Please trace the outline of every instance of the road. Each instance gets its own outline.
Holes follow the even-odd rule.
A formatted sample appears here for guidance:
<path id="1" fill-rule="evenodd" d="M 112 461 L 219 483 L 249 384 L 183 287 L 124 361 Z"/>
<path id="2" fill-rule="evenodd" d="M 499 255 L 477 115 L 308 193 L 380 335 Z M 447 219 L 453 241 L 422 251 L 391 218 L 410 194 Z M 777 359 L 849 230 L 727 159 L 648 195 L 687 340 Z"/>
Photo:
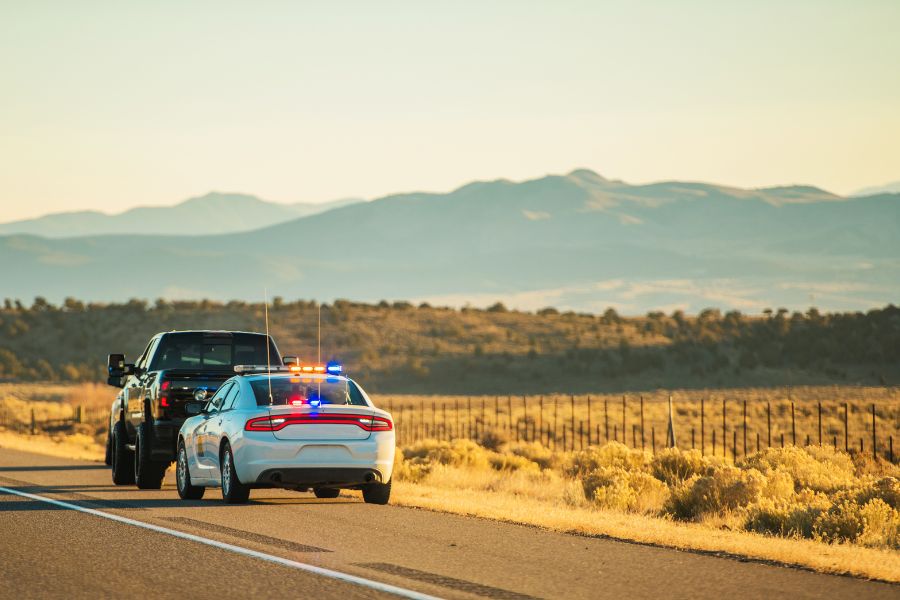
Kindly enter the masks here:
<path id="1" fill-rule="evenodd" d="M 898 586 L 726 558 L 546 531 L 529 527 L 399 507 L 365 505 L 356 495 L 321 501 L 310 494 L 276 490 L 255 490 L 248 505 L 226 506 L 217 490 L 208 490 L 204 500 L 187 502 L 179 500 L 170 472 L 161 491 L 140 491 L 132 486 L 116 487 L 104 465 L 0 449 L 0 498 L 0 598 L 94 598 L 98 597 L 211 598 L 234 597 L 331 599 L 414 597 L 418 594 L 460 599 L 597 598 L 892 598 L 900 597 Z"/>

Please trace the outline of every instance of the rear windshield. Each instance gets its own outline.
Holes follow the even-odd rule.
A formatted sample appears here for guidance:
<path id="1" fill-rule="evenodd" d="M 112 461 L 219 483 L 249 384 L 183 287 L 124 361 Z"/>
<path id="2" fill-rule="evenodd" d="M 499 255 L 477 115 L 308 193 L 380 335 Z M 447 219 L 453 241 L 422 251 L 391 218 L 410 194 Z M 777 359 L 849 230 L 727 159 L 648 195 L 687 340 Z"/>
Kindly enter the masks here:
<path id="1" fill-rule="evenodd" d="M 243 334 L 238 333 L 225 335 L 191 333 L 189 334 L 171 334 L 164 336 L 150 366 L 150 370 L 173 369 L 192 369 L 231 370 L 237 364 L 263 365 L 267 363 L 265 335 Z M 276 350 L 274 344 L 270 344 L 270 359 L 272 364 L 281 365 L 281 359 Z"/>
<path id="2" fill-rule="evenodd" d="M 330 378 L 286 378 L 281 377 L 271 379 L 271 385 L 272 405 L 292 405 L 296 406 L 309 405 L 352 405 L 363 406 L 367 404 L 358 387 L 352 382 L 346 379 Z M 261 378 L 250 382 L 258 406 L 270 406 L 269 395 L 269 379 Z"/>

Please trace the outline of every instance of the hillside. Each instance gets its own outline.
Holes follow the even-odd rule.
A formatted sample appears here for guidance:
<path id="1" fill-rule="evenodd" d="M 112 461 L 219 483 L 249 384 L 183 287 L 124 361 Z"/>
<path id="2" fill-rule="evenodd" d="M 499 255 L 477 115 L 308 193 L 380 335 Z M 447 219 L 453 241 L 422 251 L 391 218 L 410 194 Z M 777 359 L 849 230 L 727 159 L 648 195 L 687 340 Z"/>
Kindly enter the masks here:
<path id="1" fill-rule="evenodd" d="M 583 170 L 524 182 L 497 181 L 472 183 L 447 194 L 402 194 L 340 208 L 253 231 L 217 236 L 99 236 L 55 240 L 23 235 L 0 237 L 0 276 L 5 281 L 4 294 L 13 297 L 45 296 L 58 302 L 68 295 L 90 300 L 123 301 L 132 297 L 180 299 L 200 298 L 258 300 L 264 288 L 286 297 L 311 297 L 323 302 L 346 297 L 374 303 L 383 298 L 485 306 L 499 300 L 517 308 L 534 309 L 548 305 L 591 312 L 615 305 L 623 313 L 638 314 L 659 308 L 698 311 L 710 305 L 758 312 L 768 305 L 800 309 L 811 304 L 831 310 L 861 310 L 889 302 L 900 295 L 900 194 L 844 199 L 814 187 L 798 186 L 750 190 L 699 183 L 669 182 L 633 186 Z"/>
<path id="2" fill-rule="evenodd" d="M 82 211 L 52 214 L 36 218 L 0 224 L 0 234 L 25 234 L 51 238 L 79 237 L 96 235 L 149 234 L 179 235 L 219 234 L 256 229 L 314 214 L 356 202 L 352 200 L 341 200 L 317 204 L 308 203 L 282 204 L 266 201 L 250 195 L 211 192 L 203 196 L 189 199 L 173 206 L 137 207 L 118 214 L 110 214 L 94 211 Z"/>
<path id="3" fill-rule="evenodd" d="M 601 315 L 562 313 L 549 309 L 534 313 L 509 311 L 498 305 L 487 310 L 439 308 L 402 303 L 372 305 L 339 301 L 322 307 L 322 358 L 340 358 L 350 373 L 373 391 L 416 393 L 500 393 L 593 392 L 695 387 L 725 387 L 819 384 L 900 385 L 900 309 L 893 306 L 867 313 L 822 314 L 813 308 L 805 313 L 774 312 L 760 318 L 708 310 L 696 316 L 655 312 L 643 317 L 624 318 L 611 309 Z M 123 351 L 133 360 L 157 331 L 190 328 L 264 330 L 262 304 L 200 302 L 101 304 L 86 304 L 70 299 L 60 308 L 38 298 L 29 308 L 8 300 L 0 313 L 0 380 L 103 380 L 106 353 Z M 283 353 L 296 353 L 306 360 L 315 359 L 317 304 L 303 301 L 288 303 L 276 298 L 270 310 L 271 329 Z"/>

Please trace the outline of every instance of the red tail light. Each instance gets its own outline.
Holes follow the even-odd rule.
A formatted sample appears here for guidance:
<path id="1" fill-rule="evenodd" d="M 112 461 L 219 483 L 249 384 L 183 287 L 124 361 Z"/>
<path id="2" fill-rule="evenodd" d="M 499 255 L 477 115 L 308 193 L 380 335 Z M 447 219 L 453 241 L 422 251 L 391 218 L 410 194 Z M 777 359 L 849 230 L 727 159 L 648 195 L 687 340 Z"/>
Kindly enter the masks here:
<path id="1" fill-rule="evenodd" d="M 387 418 L 375 416 L 327 414 L 317 416 L 311 415 L 298 415 L 270 416 L 259 417 L 248 420 L 245 426 L 245 431 L 278 431 L 289 425 L 307 425 L 330 424 L 355 425 L 366 431 L 390 431 L 393 427 L 392 422 Z"/>
<path id="2" fill-rule="evenodd" d="M 160 403 L 162 407 L 169 407 L 170 405 L 168 396 L 167 391 L 170 386 L 170 381 L 162 381 L 160 385 Z"/>

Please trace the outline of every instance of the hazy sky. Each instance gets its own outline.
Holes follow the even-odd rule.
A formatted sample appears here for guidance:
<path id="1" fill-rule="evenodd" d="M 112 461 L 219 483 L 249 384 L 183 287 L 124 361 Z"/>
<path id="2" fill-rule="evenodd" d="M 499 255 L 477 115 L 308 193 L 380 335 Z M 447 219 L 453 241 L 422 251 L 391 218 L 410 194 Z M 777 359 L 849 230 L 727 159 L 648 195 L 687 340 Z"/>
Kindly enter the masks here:
<path id="1" fill-rule="evenodd" d="M 249 192 L 274 201 L 321 201 L 350 196 L 370 198 L 402 190 L 447 190 L 474 179 L 527 178 L 584 167 L 631 182 L 686 178 L 747 186 L 807 182 L 841 193 L 900 178 L 900 2 L 894 0 L 579 2 L 206 2 L 53 2 L 0 0 L 0 222 L 59 210 L 94 209 L 116 212 L 138 204 L 168 204 L 212 190 Z"/>

